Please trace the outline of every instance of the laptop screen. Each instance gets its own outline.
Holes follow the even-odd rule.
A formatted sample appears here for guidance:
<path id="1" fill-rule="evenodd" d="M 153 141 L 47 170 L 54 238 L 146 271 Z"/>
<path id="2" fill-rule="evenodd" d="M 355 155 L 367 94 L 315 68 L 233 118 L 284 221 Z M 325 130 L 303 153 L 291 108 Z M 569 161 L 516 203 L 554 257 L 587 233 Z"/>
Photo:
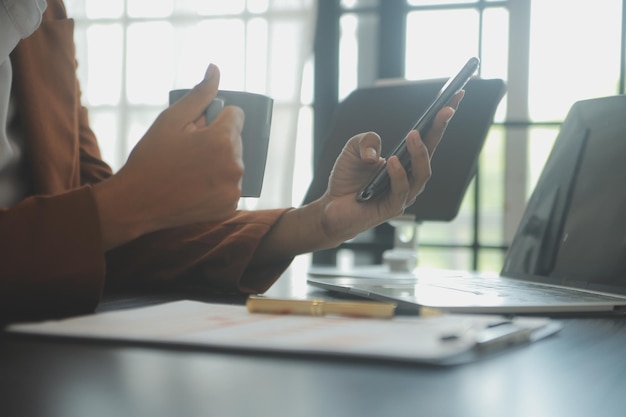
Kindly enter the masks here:
<path id="1" fill-rule="evenodd" d="M 572 107 L 563 124 L 547 162 L 527 205 L 526 210 L 506 258 L 502 275 L 596 290 L 626 294 L 626 164 L 626 96 L 614 96 L 577 102 Z"/>

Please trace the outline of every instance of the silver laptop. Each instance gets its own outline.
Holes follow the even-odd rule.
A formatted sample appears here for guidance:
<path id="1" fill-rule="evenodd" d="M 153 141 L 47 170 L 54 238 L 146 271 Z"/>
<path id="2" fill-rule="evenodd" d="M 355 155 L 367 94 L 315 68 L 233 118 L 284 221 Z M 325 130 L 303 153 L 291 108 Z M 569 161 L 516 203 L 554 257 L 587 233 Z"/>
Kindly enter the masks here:
<path id="1" fill-rule="evenodd" d="M 572 107 L 563 124 L 546 165 L 529 201 L 500 273 L 491 275 L 461 271 L 417 269 L 407 273 L 389 271 L 386 266 L 367 266 L 344 270 L 328 267 L 311 266 L 308 279 L 309 284 L 327 290 L 371 299 L 397 302 L 399 311 L 416 312 L 423 306 L 439 308 L 451 312 L 476 313 L 537 313 L 626 312 L 626 154 L 626 95 L 578 101 Z"/>

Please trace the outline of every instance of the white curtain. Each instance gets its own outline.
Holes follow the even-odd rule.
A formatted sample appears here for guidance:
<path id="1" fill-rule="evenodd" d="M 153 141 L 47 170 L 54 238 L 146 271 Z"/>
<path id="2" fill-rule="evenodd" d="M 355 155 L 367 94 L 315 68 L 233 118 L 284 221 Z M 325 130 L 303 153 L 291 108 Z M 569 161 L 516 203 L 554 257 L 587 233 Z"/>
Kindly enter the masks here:
<path id="1" fill-rule="evenodd" d="M 168 91 L 177 88 L 189 88 L 200 80 L 208 64 L 212 62 L 219 66 L 222 74 L 220 88 L 247 91 L 269 95 L 274 101 L 271 136 L 262 195 L 257 199 L 242 199 L 240 208 L 268 208 L 289 206 L 298 203 L 301 196 L 292 194 L 294 187 L 299 190 L 307 188 L 310 174 L 302 171 L 303 165 L 310 164 L 311 136 L 310 110 L 303 89 L 303 71 L 311 55 L 316 13 L 316 0 L 231 0 L 225 1 L 185 0 L 66 0 L 67 12 L 76 22 L 75 38 L 84 103 L 90 110 L 91 124 L 99 139 L 103 157 L 115 170 L 122 166 L 130 151 L 157 116 L 167 105 Z M 312 80 L 307 80 L 304 90 L 310 90 Z"/>

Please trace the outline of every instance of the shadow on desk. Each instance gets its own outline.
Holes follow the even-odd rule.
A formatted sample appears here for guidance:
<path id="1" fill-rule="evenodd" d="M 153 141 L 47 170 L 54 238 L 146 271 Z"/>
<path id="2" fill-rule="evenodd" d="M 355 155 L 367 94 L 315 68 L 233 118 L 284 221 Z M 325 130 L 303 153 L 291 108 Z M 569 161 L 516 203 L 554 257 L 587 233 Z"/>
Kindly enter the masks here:
<path id="1" fill-rule="evenodd" d="M 626 320 L 615 318 L 590 319 L 570 318 L 563 320 L 564 328 L 558 335 L 522 349 L 514 349 L 478 362 L 452 368 L 344 358 L 289 356 L 251 352 L 232 352 L 216 349 L 193 349 L 110 342 L 76 341 L 36 337 L 1 336 L 0 341 L 0 409 L 5 416 L 97 417 L 102 416 L 260 416 L 287 415 L 292 417 L 317 415 L 346 416 L 428 415 L 437 416 L 592 416 L 597 417 L 622 415 L 626 405 L 626 362 L 622 359 L 626 340 Z M 147 303 L 160 302 L 158 298 L 147 297 Z M 121 298 L 107 306 L 128 302 Z"/>

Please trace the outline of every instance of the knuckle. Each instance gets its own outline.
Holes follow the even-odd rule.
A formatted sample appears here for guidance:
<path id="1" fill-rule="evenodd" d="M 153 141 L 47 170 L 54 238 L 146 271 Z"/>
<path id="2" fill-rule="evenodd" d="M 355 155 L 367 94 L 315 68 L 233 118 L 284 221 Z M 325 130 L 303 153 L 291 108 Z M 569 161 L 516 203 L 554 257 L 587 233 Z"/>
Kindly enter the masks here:
<path id="1" fill-rule="evenodd" d="M 244 173 L 244 169 L 243 164 L 237 161 L 234 161 L 236 162 L 232 164 L 230 172 L 233 181 L 238 183 L 241 179 L 242 178 Z"/>
<path id="2" fill-rule="evenodd" d="M 172 117 L 172 112 L 171 107 L 160 112 L 155 119 L 152 125 L 156 127 L 161 126 L 168 126 Z"/>
<path id="3" fill-rule="evenodd" d="M 223 194 L 225 203 L 227 210 L 232 210 L 236 209 L 239 200 L 241 195 L 241 188 L 237 185 L 235 186 L 227 187 L 226 191 Z"/>
<path id="4" fill-rule="evenodd" d="M 225 116 L 225 118 L 228 122 L 227 125 L 240 131 L 242 129 L 245 119 L 245 115 L 243 111 L 240 107 L 233 106 L 227 106 L 222 110 Z"/>
<path id="5" fill-rule="evenodd" d="M 429 154 L 427 146 L 422 142 L 420 141 L 415 147 L 415 152 L 417 157 L 427 157 Z"/>

